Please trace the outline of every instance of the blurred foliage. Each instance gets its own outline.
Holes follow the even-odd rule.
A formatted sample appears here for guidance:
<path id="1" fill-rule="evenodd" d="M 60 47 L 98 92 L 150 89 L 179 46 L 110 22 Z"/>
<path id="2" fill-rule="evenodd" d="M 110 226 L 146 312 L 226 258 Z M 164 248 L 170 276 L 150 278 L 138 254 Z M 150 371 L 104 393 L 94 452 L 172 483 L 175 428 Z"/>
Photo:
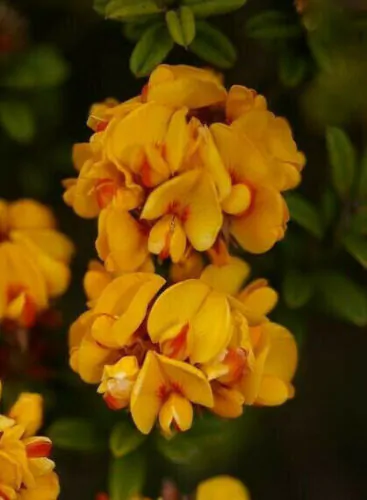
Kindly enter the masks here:
<path id="1" fill-rule="evenodd" d="M 222 69 L 226 69 L 233 66 L 237 58 L 237 52 L 233 44 L 226 35 L 214 26 L 203 20 L 208 17 L 224 14 L 238 9 L 245 4 L 247 0 L 94 0 L 94 9 L 106 18 L 123 23 L 123 33 L 131 42 L 137 42 L 130 59 L 130 68 L 136 77 L 146 76 L 159 64 L 163 62 L 176 44 L 192 52 L 208 63 Z"/>
<path id="2" fill-rule="evenodd" d="M 61 207 L 59 180 L 71 171 L 70 144 L 83 139 L 83 118 L 92 99 L 101 99 L 117 91 L 124 100 L 135 94 L 136 85 L 127 71 L 131 48 L 120 34 L 120 23 L 124 37 L 135 44 L 129 63 L 136 76 L 146 75 L 163 60 L 184 63 L 200 60 L 226 70 L 238 62 L 228 80 L 251 85 L 265 92 L 272 108 L 290 118 L 298 140 L 309 158 L 300 190 L 287 196 L 291 218 L 286 238 L 268 255 L 249 259 L 257 276 L 266 275 L 280 292 L 280 303 L 273 317 L 293 330 L 303 349 L 314 343 L 323 348 L 322 362 L 331 349 L 314 340 L 328 331 L 342 329 L 343 347 L 337 355 L 344 356 L 346 347 L 359 339 L 349 340 L 346 324 L 367 327 L 366 269 L 367 265 L 367 94 L 366 87 L 367 11 L 356 2 L 298 0 L 296 10 L 293 1 L 254 2 L 239 0 L 188 0 L 180 2 L 97 0 L 93 4 L 99 15 L 92 16 L 92 0 L 31 0 L 17 3 L 24 9 L 0 1 L 0 142 L 6 168 L 0 169 L 1 194 L 11 197 L 32 196 Z M 278 419 L 269 410 L 264 422 L 260 422 L 256 408 L 247 411 L 241 419 L 229 422 L 206 415 L 197 420 L 192 430 L 167 441 L 158 433 L 146 438 L 134 432 L 127 414 L 110 412 L 96 392 L 72 375 L 66 361 L 66 326 L 83 302 L 80 284 L 95 228 L 82 221 L 80 227 L 73 214 L 59 208 L 61 221 L 78 242 L 80 255 L 75 268 L 75 284 L 63 305 L 64 325 L 42 337 L 41 347 L 31 340 L 29 351 L 20 349 L 18 334 L 8 338 L 0 331 L 1 367 L 9 381 L 4 388 L 4 401 L 11 401 L 20 390 L 36 390 L 45 395 L 49 429 L 57 451 L 64 450 L 70 455 L 77 453 L 77 463 L 87 461 L 102 451 L 110 454 L 110 489 L 113 500 L 126 498 L 131 491 L 159 489 L 161 477 L 169 474 L 189 492 L 200 478 L 235 468 L 244 476 L 269 459 L 267 472 L 260 468 L 253 480 L 254 491 L 265 492 L 256 498 L 269 498 L 282 479 L 274 476 L 285 463 L 284 498 L 290 498 L 301 487 L 288 481 L 296 466 L 292 459 L 282 461 L 285 445 L 277 443 L 278 432 L 293 440 L 293 402 Z M 346 390 L 330 401 L 330 388 L 314 380 L 312 391 L 303 391 L 297 423 L 304 440 L 298 441 L 302 456 L 307 454 L 304 419 L 312 429 L 321 418 L 314 408 L 325 400 L 333 419 L 334 430 L 347 457 L 357 461 L 347 436 L 355 431 L 356 441 L 364 443 L 365 428 L 353 426 L 359 414 L 365 423 L 365 413 L 358 397 L 351 393 L 348 411 L 343 407 Z M 43 37 L 35 35 L 40 10 L 46 19 L 63 18 L 62 28 L 55 22 Z M 239 454 L 245 455 L 252 442 L 256 443 L 249 460 L 238 462 Z M 300 482 L 313 475 L 299 464 Z M 334 438 L 327 418 L 327 432 L 320 441 Z M 316 382 L 321 384 L 325 392 L 314 396 Z M 344 432 L 347 412 L 351 419 L 348 433 Z M 320 498 L 332 497 L 332 491 L 325 495 L 320 481 Z M 358 415 L 353 413 L 353 401 L 358 399 Z M 343 379 L 343 370 L 329 377 Z M 336 425 L 338 408 L 342 431 Z M 312 412 L 305 417 L 303 409 L 312 407 Z M 206 17 L 219 16 L 212 25 Z M 331 445 L 327 444 L 327 459 L 329 463 Z M 122 40 L 116 52 L 110 50 Z M 35 362 L 40 370 L 29 369 Z M 78 23 L 77 31 L 70 20 Z"/>

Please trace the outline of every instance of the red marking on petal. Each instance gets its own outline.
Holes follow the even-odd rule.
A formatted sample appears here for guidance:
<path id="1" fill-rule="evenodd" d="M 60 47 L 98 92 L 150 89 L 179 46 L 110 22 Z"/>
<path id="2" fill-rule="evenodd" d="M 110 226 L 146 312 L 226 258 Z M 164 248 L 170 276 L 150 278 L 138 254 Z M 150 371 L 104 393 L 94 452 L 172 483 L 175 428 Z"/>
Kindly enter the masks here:
<path id="1" fill-rule="evenodd" d="M 169 388 L 165 385 L 161 385 L 158 389 L 157 394 L 158 398 L 162 401 L 162 403 L 166 401 L 167 400 L 170 393 L 170 392 Z"/>
<path id="2" fill-rule="evenodd" d="M 108 126 L 108 122 L 106 121 L 101 121 L 97 123 L 95 129 L 96 132 L 100 132 L 104 131 L 107 127 Z"/>
<path id="3" fill-rule="evenodd" d="M 224 364 L 228 365 L 229 371 L 228 375 L 224 376 L 223 379 L 225 379 L 225 383 L 235 384 L 241 379 L 247 367 L 247 363 L 246 354 L 242 349 L 229 349 L 229 350 L 224 360 Z"/>
<path id="4" fill-rule="evenodd" d="M 30 443 L 26 446 L 26 451 L 28 459 L 29 458 L 45 458 L 49 457 L 50 454 L 52 449 L 52 443 L 49 441 L 39 439 L 41 440 Z"/>
<path id="5" fill-rule="evenodd" d="M 147 102 L 148 95 L 149 89 L 149 84 L 145 84 L 143 88 L 141 94 L 142 103 L 143 102 Z"/>
<path id="6" fill-rule="evenodd" d="M 105 393 L 103 396 L 103 398 L 108 408 L 114 411 L 117 411 L 122 409 L 126 407 L 126 404 L 113 397 L 110 393 Z"/>
<path id="7" fill-rule="evenodd" d="M 152 187 L 151 171 L 151 167 L 147 159 L 145 158 L 141 166 L 141 177 L 143 185 L 147 187 Z"/>
<path id="8" fill-rule="evenodd" d="M 174 338 L 165 342 L 164 345 L 164 351 L 166 355 L 172 358 L 176 358 L 180 356 L 185 356 L 185 353 L 187 345 L 187 336 L 190 328 L 189 324 L 185 324 L 177 336 Z"/>

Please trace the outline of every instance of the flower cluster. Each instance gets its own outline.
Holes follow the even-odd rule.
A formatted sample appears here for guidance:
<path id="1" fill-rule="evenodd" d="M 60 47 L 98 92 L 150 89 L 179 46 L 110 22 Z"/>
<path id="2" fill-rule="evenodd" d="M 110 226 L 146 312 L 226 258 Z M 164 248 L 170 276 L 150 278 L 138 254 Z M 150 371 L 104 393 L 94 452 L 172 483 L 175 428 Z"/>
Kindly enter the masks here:
<path id="1" fill-rule="evenodd" d="M 148 435 L 157 421 L 167 437 L 175 430 L 185 431 L 191 427 L 195 408 L 206 408 L 222 417 L 233 418 L 240 416 L 245 405 L 280 405 L 294 395 L 292 380 L 297 364 L 297 349 L 292 334 L 266 317 L 277 303 L 277 295 L 264 280 L 257 280 L 242 288 L 250 273 L 249 267 L 242 259 L 230 256 L 229 249 L 232 240 L 253 254 L 265 252 L 284 236 L 288 214 L 281 192 L 298 185 L 305 160 L 293 140 L 288 124 L 268 111 L 265 99 L 251 90 L 236 86 L 227 92 L 216 75 L 208 71 L 182 66 L 160 66 L 153 73 L 141 96 L 120 105 L 113 100 L 93 106 L 88 123 L 95 132 L 89 144 L 75 145 L 74 159 L 79 172 L 78 178 L 66 180 L 65 200 L 82 217 L 99 217 L 97 251 L 104 264 L 93 261 L 84 279 L 89 308 L 70 328 L 70 364 L 85 382 L 95 384 L 110 408 L 116 410 L 128 409 L 139 431 Z M 171 261 L 169 276 L 155 274 L 155 262 Z"/>
<path id="2" fill-rule="evenodd" d="M 89 143 L 75 145 L 74 162 L 79 174 L 78 178 L 65 181 L 66 190 L 64 200 L 82 217 L 99 217 L 98 254 L 111 272 L 138 271 L 148 265 L 150 253 L 180 263 L 193 249 L 201 252 L 209 250 L 221 234 L 228 240 L 231 236 L 244 249 L 253 253 L 264 253 L 283 237 L 288 219 L 287 207 L 281 193 L 299 184 L 305 160 L 304 155 L 298 151 L 287 122 L 268 111 L 265 98 L 244 87 L 234 86 L 227 92 L 216 75 L 209 71 L 183 66 L 171 66 L 161 65 L 153 72 L 141 95 L 119 105 L 114 99 L 92 107 L 88 123 L 94 132 Z"/>
<path id="3" fill-rule="evenodd" d="M 48 458 L 52 446 L 50 440 L 44 437 L 33 437 L 42 424 L 42 397 L 36 394 L 23 393 L 7 415 L 0 415 L 0 499 L 5 500 L 57 500 L 59 493 L 59 484 L 57 475 L 53 471 L 55 464 Z M 1 395 L 1 382 L 0 384 L 0 397 Z"/>
<path id="4" fill-rule="evenodd" d="M 67 237 L 57 231 L 54 217 L 49 209 L 35 201 L 26 199 L 13 202 L 8 202 L 0 199 L 0 321 L 9 320 L 25 327 L 30 327 L 35 323 L 38 314 L 49 307 L 50 300 L 64 293 L 69 283 L 70 276 L 69 263 L 74 250 L 72 244 Z"/>

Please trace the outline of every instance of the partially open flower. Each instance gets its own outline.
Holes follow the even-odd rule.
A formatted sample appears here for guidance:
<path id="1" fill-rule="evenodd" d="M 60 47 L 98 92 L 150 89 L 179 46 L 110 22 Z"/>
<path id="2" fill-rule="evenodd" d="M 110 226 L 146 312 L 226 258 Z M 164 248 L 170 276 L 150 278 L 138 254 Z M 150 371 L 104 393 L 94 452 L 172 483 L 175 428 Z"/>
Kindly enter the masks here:
<path id="1" fill-rule="evenodd" d="M 0 199 L 0 320 L 8 319 L 27 327 L 35 322 L 37 314 L 48 307 L 49 299 L 60 295 L 65 292 L 70 280 L 69 264 L 74 250 L 73 245 L 67 237 L 57 231 L 55 220 L 50 210 L 37 202 L 30 200 L 22 200 L 10 203 Z"/>
<path id="2" fill-rule="evenodd" d="M 42 400 L 37 394 L 22 394 L 17 402 L 10 411 L 8 416 L 0 415 L 0 498 L 7 500 L 57 500 L 59 493 L 59 484 L 57 475 L 53 471 L 55 465 L 49 458 L 52 446 L 51 441 L 47 438 L 34 436 L 41 424 Z M 0 384 L 0 397 L 1 395 L 1 382 Z"/>

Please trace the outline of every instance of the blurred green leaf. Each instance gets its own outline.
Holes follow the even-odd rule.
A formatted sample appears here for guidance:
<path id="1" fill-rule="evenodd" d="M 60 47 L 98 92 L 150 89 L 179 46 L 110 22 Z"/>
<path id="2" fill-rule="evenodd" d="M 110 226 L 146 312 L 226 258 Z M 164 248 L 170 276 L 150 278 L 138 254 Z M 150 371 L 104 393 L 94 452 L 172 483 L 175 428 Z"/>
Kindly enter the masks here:
<path id="1" fill-rule="evenodd" d="M 333 190 L 327 187 L 323 193 L 321 199 L 321 208 L 323 223 L 325 228 L 329 227 L 335 219 L 337 214 L 338 208 L 338 201 L 335 194 Z"/>
<path id="2" fill-rule="evenodd" d="M 280 61 L 279 72 L 281 81 L 284 85 L 292 88 L 298 86 L 304 80 L 307 70 L 307 63 L 305 59 L 300 55 L 289 53 L 288 51 L 284 51 L 281 56 Z"/>
<path id="3" fill-rule="evenodd" d="M 125 457 L 115 459 L 112 463 L 109 474 L 109 490 L 110 500 L 130 500 L 135 495 L 139 495 L 142 491 L 144 485 L 146 474 L 146 463 L 144 454 L 139 450 Z"/>
<path id="4" fill-rule="evenodd" d="M 319 299 L 318 303 L 323 306 L 324 310 L 339 318 L 349 322 L 357 326 L 362 327 L 367 325 L 367 293 L 365 289 L 351 280 L 349 277 L 337 272 L 330 271 L 321 273 L 314 277 L 314 281 L 319 295 Z"/>
<path id="5" fill-rule="evenodd" d="M 288 307 L 292 309 L 296 309 L 300 308 L 304 306 L 308 303 L 311 298 L 314 291 L 312 279 L 307 275 L 295 270 L 291 270 L 286 273 L 283 283 L 283 296 L 286 303 Z"/>
<path id="6" fill-rule="evenodd" d="M 146 436 L 137 430 L 137 429 L 130 421 L 126 420 L 116 424 L 113 429 L 110 436 L 110 449 L 115 458 L 119 458 L 129 454 L 134 451 L 143 443 L 146 438 Z"/>
<path id="7" fill-rule="evenodd" d="M 189 7 L 183 6 L 176 10 L 171 10 L 167 11 L 166 16 L 166 20 L 167 26 L 172 38 L 177 44 L 182 46 L 186 48 L 191 44 L 195 37 L 196 31 L 195 18 L 192 10 Z"/>
<path id="8" fill-rule="evenodd" d="M 203 18 L 208 17 L 213 15 L 217 15 L 224 14 L 229 12 L 234 11 L 240 8 L 245 4 L 247 0 L 182 0 L 182 5 L 190 6 L 195 16 Z"/>
<path id="9" fill-rule="evenodd" d="M 352 257 L 356 259 L 366 270 L 367 268 L 367 238 L 359 235 L 353 234 L 347 234 L 343 239 L 343 243 L 346 249 Z"/>
<path id="10" fill-rule="evenodd" d="M 305 198 L 298 194 L 292 194 L 287 195 L 286 199 L 290 212 L 291 220 L 293 220 L 304 229 L 317 238 L 321 239 L 323 235 L 323 229 L 319 213 L 312 203 Z"/>
<path id="11" fill-rule="evenodd" d="M 331 167 L 332 179 L 333 185 L 336 191 L 342 199 L 347 198 L 350 194 L 352 186 L 354 181 L 356 168 L 356 153 L 354 147 L 349 138 L 344 131 L 336 127 L 328 127 L 326 135 L 327 145 Z"/>
<path id="12" fill-rule="evenodd" d="M 0 124 L 9 136 L 13 139 L 21 143 L 29 143 L 33 138 L 35 134 L 35 118 L 31 108 L 25 103 L 18 101 L 13 101 L 10 100 L 6 101 L 0 102 Z"/>
<path id="13" fill-rule="evenodd" d="M 1 79 L 1 84 L 15 89 L 26 90 L 36 88 L 57 86 L 64 82 L 68 75 L 68 67 L 63 57 L 56 49 L 49 46 L 39 46 L 23 56 L 13 68 L 8 71 L 5 77 Z"/>
<path id="14" fill-rule="evenodd" d="M 163 8 L 159 6 L 154 0 L 113 0 L 109 2 L 105 9 L 105 14 L 107 18 L 125 21 L 138 16 L 147 16 L 163 12 Z"/>
<path id="15" fill-rule="evenodd" d="M 359 199 L 366 200 L 367 200 L 367 148 L 365 151 L 361 162 L 359 179 L 358 186 L 358 195 Z"/>
<path id="16" fill-rule="evenodd" d="M 237 53 L 235 48 L 231 41 L 221 31 L 204 21 L 199 21 L 197 25 L 196 37 L 194 41 L 190 46 L 190 50 L 205 61 L 215 66 L 223 69 L 227 69 L 233 66 L 237 58 Z"/>
<path id="17" fill-rule="evenodd" d="M 302 29 L 300 25 L 296 24 L 285 14 L 279 11 L 269 10 L 252 17 L 246 24 L 246 32 L 249 37 L 257 39 L 262 39 L 266 40 L 273 39 L 285 39 L 299 37 L 302 33 Z"/>
<path id="18" fill-rule="evenodd" d="M 99 429 L 89 420 L 81 418 L 64 418 L 56 421 L 49 427 L 47 434 L 53 442 L 54 446 L 63 449 L 77 451 L 98 451 L 107 448 Z"/>
<path id="19" fill-rule="evenodd" d="M 367 235 L 367 206 L 363 207 L 361 207 L 355 214 L 352 218 L 350 224 L 350 230 L 354 232 L 359 234 L 363 234 Z"/>
<path id="20" fill-rule="evenodd" d="M 137 77 L 141 77 L 149 75 L 155 67 L 161 63 L 167 56 L 174 46 L 174 43 L 166 27 L 163 23 L 158 23 L 148 28 L 144 33 L 135 47 L 130 60 L 130 69 Z"/>
<path id="21" fill-rule="evenodd" d="M 103 16 L 105 15 L 105 11 L 106 7 L 110 0 L 94 0 L 93 9 L 99 14 Z"/>

